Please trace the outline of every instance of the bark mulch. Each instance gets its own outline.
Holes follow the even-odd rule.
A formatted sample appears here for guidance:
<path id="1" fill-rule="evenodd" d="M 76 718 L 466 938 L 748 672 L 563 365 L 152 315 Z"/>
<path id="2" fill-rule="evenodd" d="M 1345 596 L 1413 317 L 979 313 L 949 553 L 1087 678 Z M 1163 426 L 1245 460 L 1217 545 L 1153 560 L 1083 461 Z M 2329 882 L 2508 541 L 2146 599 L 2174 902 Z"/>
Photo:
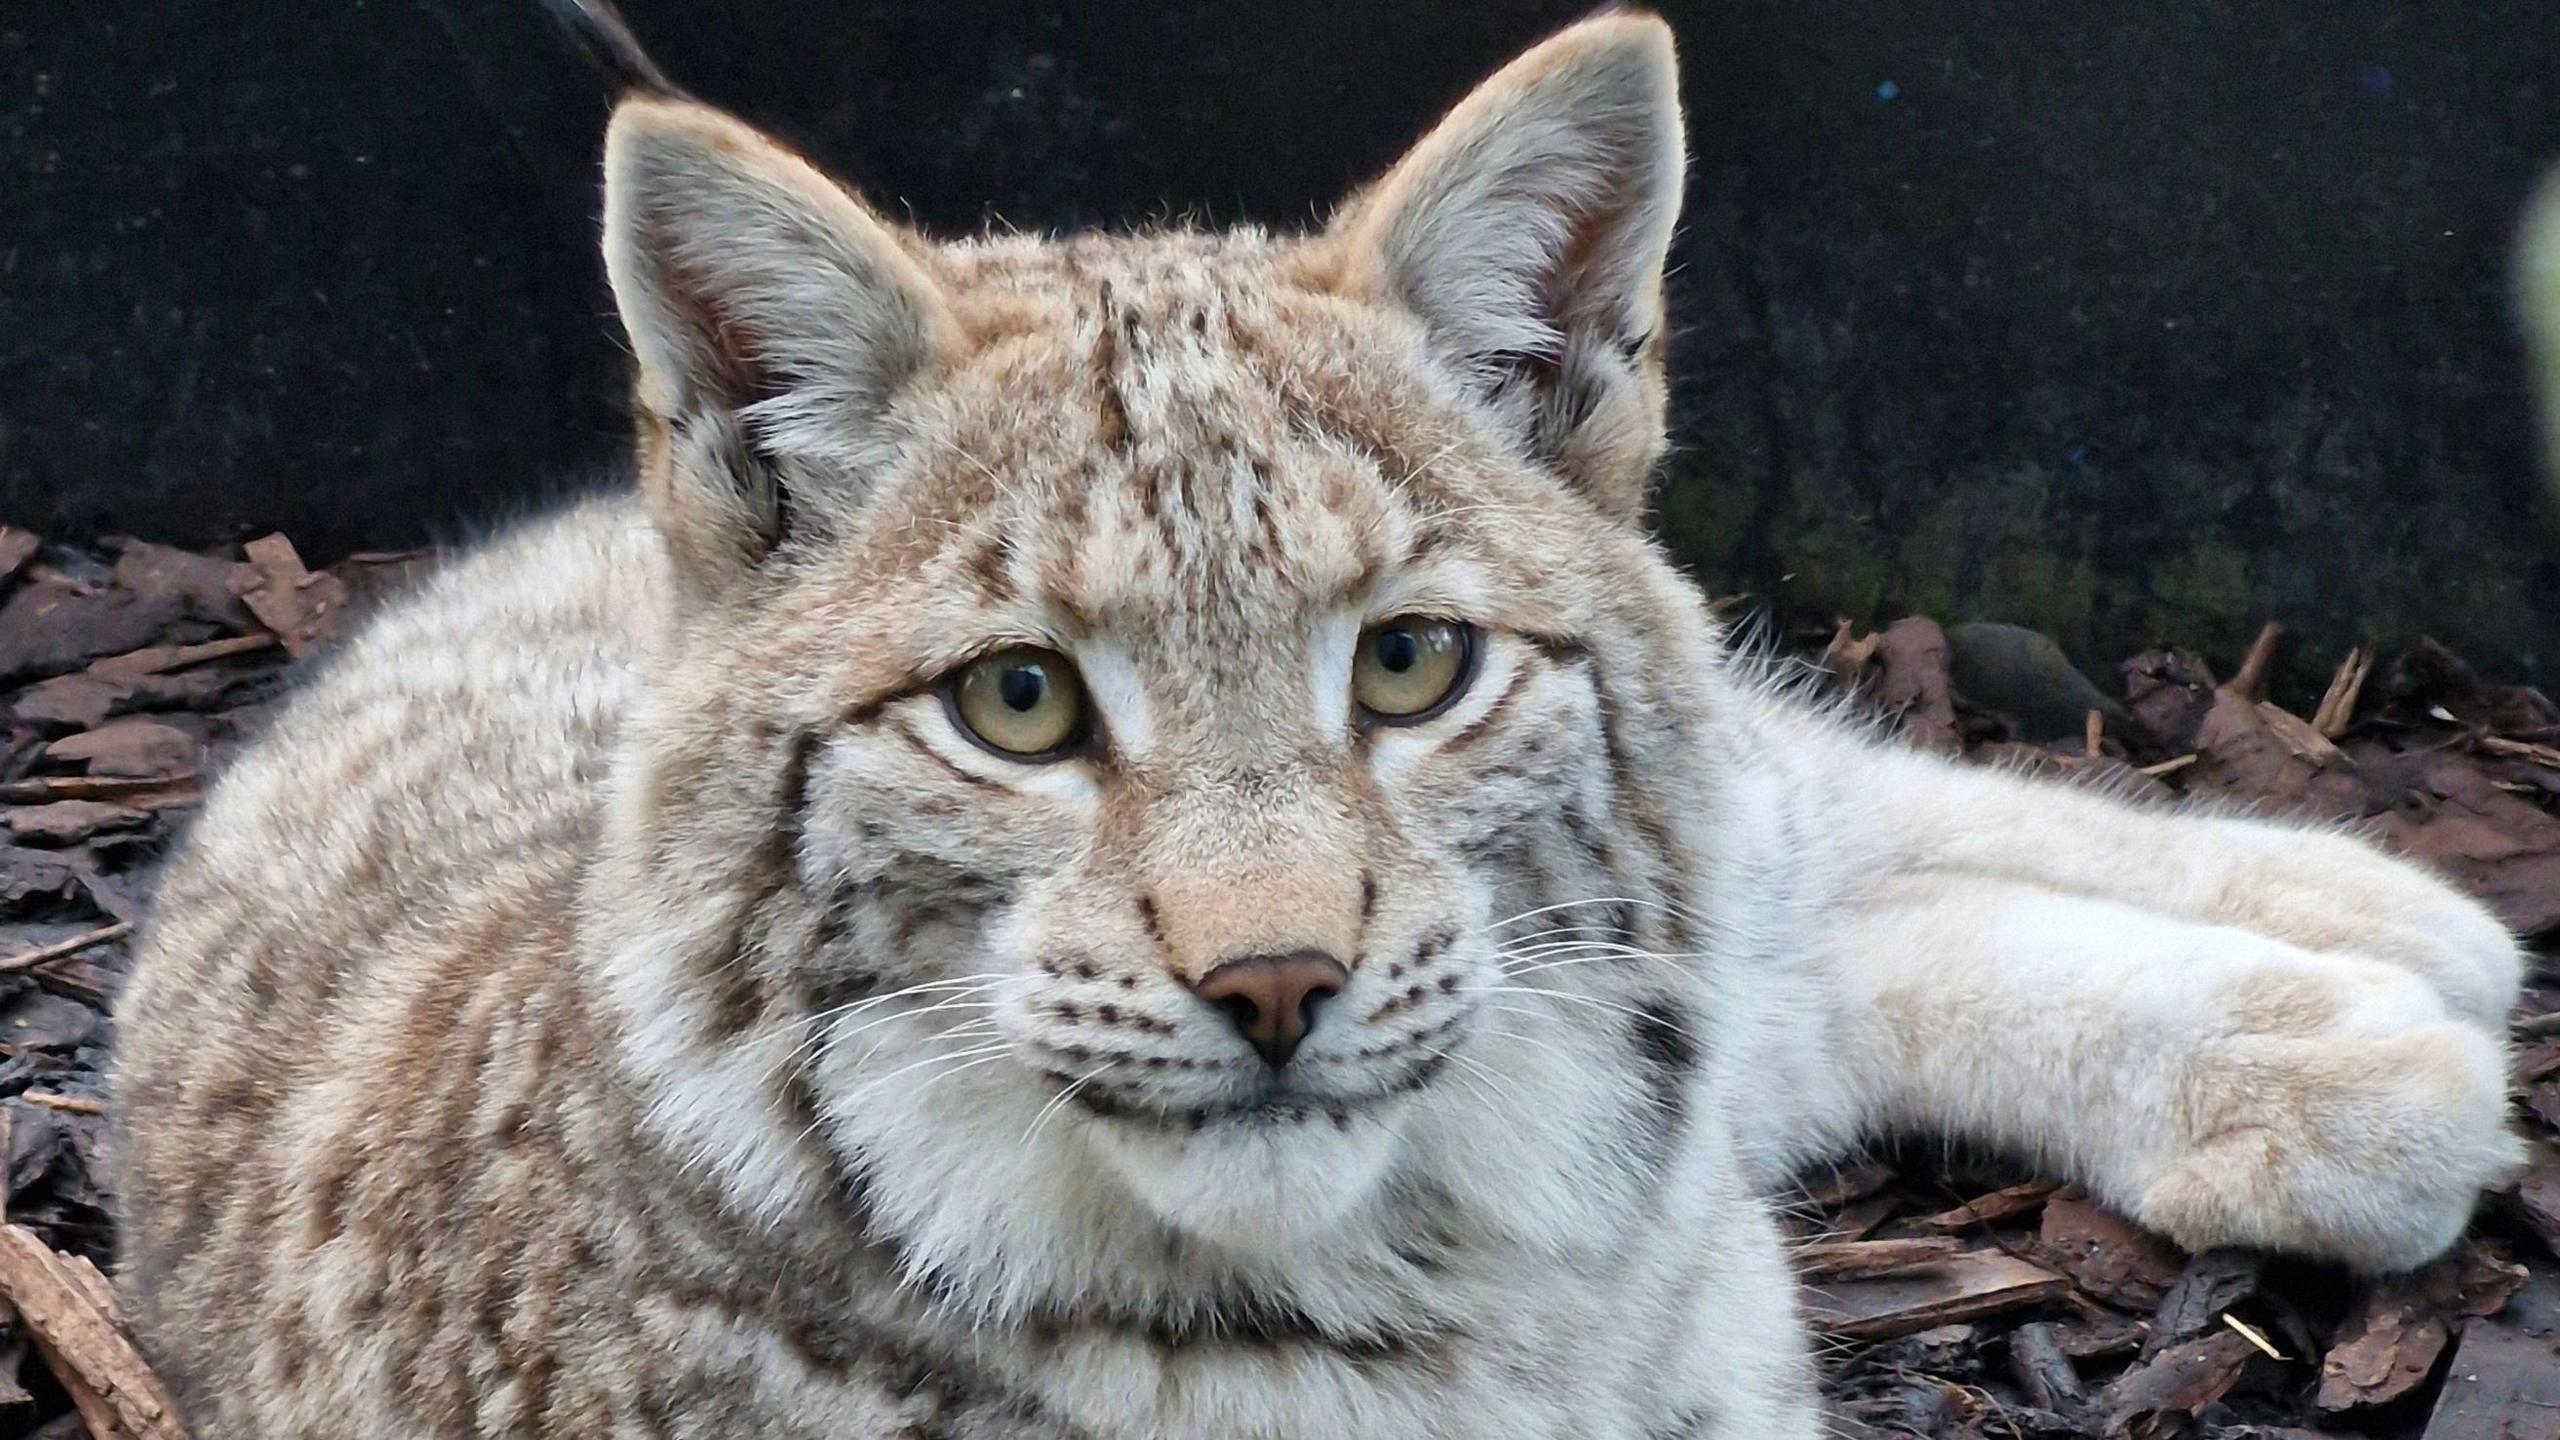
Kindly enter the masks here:
<path id="1" fill-rule="evenodd" d="M 1907 1150 L 1816 1179 L 1798 1226 L 1816 1323 L 1834 1342 L 1832 1397 L 1847 1434 L 1985 1437 L 2207 1436 L 2246 1440 L 2365 1436 L 2461 1440 L 2553 1440 L 2560 1432 L 2560 973 L 2546 952 L 2515 1022 L 2515 1122 L 2533 1146 L 2527 1173 L 2491 1196 L 2459 1249 L 2418 1274 L 2367 1285 L 2334 1270 L 2236 1250 L 2190 1256 L 2063 1189 L 1989 1158 Z M 2009 627 L 1905 620 L 1869 637 L 1841 627 L 1816 663 L 1924 747 L 2161 797 L 2187 796 L 2348 822 L 2457 879 L 2529 938 L 2560 939 L 2560 708 L 2534 690 L 2486 683 L 2443 646 L 2425 642 L 2381 666 L 2363 650 L 2347 656 L 2306 717 L 2264 693 L 2280 634 L 2270 625 L 2226 680 L 2190 651 L 2155 649 L 2124 662 L 2119 694 L 2099 691 L 2041 637 Z"/>
<path id="2" fill-rule="evenodd" d="M 2086 1201 L 1991 1157 L 1912 1147 L 1816 1177 L 1792 1217 L 1843 1433 L 2024 1440 L 2201 1435 L 2234 1440 L 2406 1437 L 2440 1440 L 2560 1440 L 2560 969 L 2545 965 L 2516 1019 L 2516 1123 L 2534 1145 L 2527 1173 L 2491 1196 L 2461 1248 L 2424 1272 L 2371 1285 L 2330 1269 L 2235 1250 L 2188 1257 Z M 368 605 L 418 571 L 426 555 L 361 555 L 313 572 L 280 535 L 211 556 L 126 540 L 79 550 L 0 528 L 0 1073 L 0 1436 L 174 1440 L 183 1433 L 157 1381 L 133 1353 L 99 1272 L 112 1256 L 115 1163 L 102 1100 L 112 1009 L 160 862 L 210 774 L 271 714 L 298 661 L 327 649 Z M 2215 798 L 2359 824 L 2471 887 L 2527 936 L 2560 940 L 2560 708 L 2534 691 L 2486 682 L 2433 643 L 2387 660 L 2350 654 L 2317 703 L 2286 709 L 2265 692 L 2278 637 L 2271 627 L 2225 680 L 2189 651 L 2158 649 L 2126 661 L 2119 686 L 2097 687 L 2030 631 L 1909 619 L 1874 634 L 1813 637 L 1825 679 L 1883 712 L 1913 744 L 2135 791 Z"/>

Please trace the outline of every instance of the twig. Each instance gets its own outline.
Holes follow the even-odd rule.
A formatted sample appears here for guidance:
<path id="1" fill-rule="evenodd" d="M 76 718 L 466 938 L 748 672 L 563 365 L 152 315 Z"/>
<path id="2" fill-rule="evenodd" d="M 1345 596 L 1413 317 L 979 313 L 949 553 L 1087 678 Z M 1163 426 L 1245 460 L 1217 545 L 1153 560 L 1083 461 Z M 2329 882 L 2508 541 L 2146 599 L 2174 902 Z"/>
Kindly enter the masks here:
<path id="1" fill-rule="evenodd" d="M 2288 1357 L 2272 1343 L 2266 1334 L 2226 1311 L 2220 1318 L 2222 1323 L 2271 1359 L 2280 1362 L 2288 1362 Z"/>
<path id="2" fill-rule="evenodd" d="M 2244 699 L 2254 701 L 2262 698 L 2267 677 L 2282 630 L 2278 622 L 2270 620 L 2264 623 L 2241 665 L 2224 688 Z"/>
<path id="3" fill-rule="evenodd" d="M 97 776 L 35 776 L 0 783 L 0 802 L 19 804 L 40 804 L 62 799 L 97 799 L 122 800 L 137 796 L 152 797 L 185 785 L 186 797 L 169 803 L 192 803 L 200 797 L 194 784 L 195 775 L 143 777 Z"/>
<path id="4" fill-rule="evenodd" d="M 58 941 L 0 958 L 0 973 L 10 973 L 24 970 L 129 936 L 135 929 L 134 923 L 121 921 Z"/>
<path id="5" fill-rule="evenodd" d="M 2523 760 L 2545 768 L 2560 769 L 2560 748 L 2520 741 L 2496 735 L 2484 735 L 2478 740 L 2481 747 L 2495 754 Z"/>
<path id="6" fill-rule="evenodd" d="M 2348 728 L 2373 662 L 2373 653 L 2364 646 L 2353 647 L 2339 667 L 2317 707 L 2310 722 L 2324 737 L 2335 740 Z"/>
<path id="7" fill-rule="evenodd" d="M 1799 1277 L 1807 1280 L 1874 1277 L 1933 1267 L 1964 1258 L 1968 1251 L 1952 1236 L 1903 1239 L 1810 1242 L 1796 1248 L 1791 1255 Z"/>
<path id="8" fill-rule="evenodd" d="M 105 1114 L 103 1103 L 95 1098 L 32 1089 L 20 1092 L 19 1098 L 36 1105 L 67 1113 L 95 1116 Z"/>
<path id="9" fill-rule="evenodd" d="M 160 674 L 214 660 L 268 649 L 282 642 L 272 633 L 264 632 L 188 645 L 151 646 L 100 659 L 92 664 L 89 671 L 98 676 L 121 679 Z"/>
<path id="10" fill-rule="evenodd" d="M 2104 716 L 2100 710 L 2092 709 L 2086 713 L 2084 729 L 2084 742 L 2087 759 L 2094 760 L 2102 758 L 2103 753 L 2102 744 L 2104 736 Z"/>

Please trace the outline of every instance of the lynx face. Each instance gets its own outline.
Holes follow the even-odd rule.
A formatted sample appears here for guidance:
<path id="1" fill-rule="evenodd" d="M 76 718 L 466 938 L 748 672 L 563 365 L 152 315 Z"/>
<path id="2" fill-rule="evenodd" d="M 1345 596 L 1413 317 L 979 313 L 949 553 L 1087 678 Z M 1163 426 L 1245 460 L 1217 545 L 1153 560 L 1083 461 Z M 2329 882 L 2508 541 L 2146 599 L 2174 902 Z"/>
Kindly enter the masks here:
<path id="1" fill-rule="evenodd" d="M 891 230 L 803 163 L 713 111 L 657 99 L 625 104 L 608 147 L 608 261 L 641 365 L 645 484 L 679 576 L 678 642 L 661 664 L 612 827 L 622 893 L 665 897 L 628 915 L 617 984 L 665 1121 L 767 1209 L 830 1186 L 894 1200 L 915 1168 L 1026 1165 L 1043 1182 L 1091 1163 L 1180 1229 L 1245 1245 L 1288 1240 L 1363 1202 L 1396 1162 L 1418 1104 L 1474 1071 L 1516 1018 L 1497 947 L 1556 933 L 1638 938 L 1628 908 L 1513 918 L 1546 904 L 1643 893 L 1671 857 L 1621 855 L 1597 837 L 1645 828 L 1642 760 L 1703 719 L 1716 656 L 1695 605 L 1636 523 L 1659 432 L 1658 272 L 1681 173 L 1670 51 L 1658 24 L 1632 19 L 1583 27 L 1498 76 L 1325 234 L 1304 241 L 1190 234 L 938 247 Z"/>

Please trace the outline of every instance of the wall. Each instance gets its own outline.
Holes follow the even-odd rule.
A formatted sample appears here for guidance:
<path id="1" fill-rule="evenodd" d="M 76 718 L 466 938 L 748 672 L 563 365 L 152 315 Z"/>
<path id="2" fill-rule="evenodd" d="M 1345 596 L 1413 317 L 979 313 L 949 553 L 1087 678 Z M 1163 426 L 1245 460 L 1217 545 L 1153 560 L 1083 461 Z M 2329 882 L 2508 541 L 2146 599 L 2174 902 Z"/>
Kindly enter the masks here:
<path id="1" fill-rule="evenodd" d="M 2233 652 L 2263 614 L 2294 623 L 2305 668 L 2356 638 L 2438 633 L 2497 669 L 2550 676 L 2560 660 L 2560 545 L 2538 509 L 2504 256 L 2538 159 L 2560 151 L 2560 30 L 2537 3 L 1986 0 L 1681 0 L 1696 162 L 1676 284 L 1679 439 L 1661 509 L 1671 543 L 1715 585 L 1777 600 L 1796 618 L 1920 609 L 2042 626 L 2094 667 L 2157 637 Z M 116 5 L 17 7 L 0 26 L 0 518 L 66 537 L 120 530 L 197 543 L 282 527 L 319 556 L 453 535 L 586 477 L 617 453 L 622 363 L 592 252 L 598 91 L 528 0 L 372 0 L 315 7 L 131 0 Z M 629 0 L 633 24 L 686 84 L 811 147 L 875 197 L 940 230 L 1247 217 L 1292 226 L 1384 163 L 1472 79 L 1583 3 L 1125 4 Z"/>

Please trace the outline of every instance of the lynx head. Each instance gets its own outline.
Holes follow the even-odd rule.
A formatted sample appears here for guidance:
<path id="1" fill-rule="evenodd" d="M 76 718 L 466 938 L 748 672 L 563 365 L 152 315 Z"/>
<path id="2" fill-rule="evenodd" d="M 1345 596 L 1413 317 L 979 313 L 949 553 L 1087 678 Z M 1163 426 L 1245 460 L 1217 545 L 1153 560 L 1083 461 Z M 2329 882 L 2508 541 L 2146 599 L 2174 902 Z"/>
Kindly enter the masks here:
<path id="1" fill-rule="evenodd" d="M 1506 983 L 1503 942 L 1670 947 L 1671 876 L 1686 871 L 1717 657 L 1698 598 L 1655 554 L 1640 521 L 1663 427 L 1661 272 L 1683 178 L 1674 53 L 1658 20 L 1618 14 L 1575 26 L 1498 73 L 1319 234 L 1291 240 L 1244 232 L 933 243 L 892 225 L 797 157 L 717 111 L 648 97 L 621 106 L 607 143 L 607 263 L 638 364 L 643 486 L 673 570 L 674 634 L 616 776 L 612 852 L 594 916 L 661 1120 L 767 1213 L 853 1190 L 913 1240 L 1049 1191 L 1239 1248 L 1303 1238 L 1365 1203 L 1414 1151 L 1432 1106 L 1479 1094 L 1493 1127 L 1504 1085 L 1583 1084 L 1683 1058 L 1682 1018 L 1643 967 L 1592 965 Z M 1599 1093 L 1542 1118 L 1614 1153 L 1639 1154 L 1677 1091 L 1636 1119 Z M 1600 896 L 1663 901 L 1512 916 Z"/>

